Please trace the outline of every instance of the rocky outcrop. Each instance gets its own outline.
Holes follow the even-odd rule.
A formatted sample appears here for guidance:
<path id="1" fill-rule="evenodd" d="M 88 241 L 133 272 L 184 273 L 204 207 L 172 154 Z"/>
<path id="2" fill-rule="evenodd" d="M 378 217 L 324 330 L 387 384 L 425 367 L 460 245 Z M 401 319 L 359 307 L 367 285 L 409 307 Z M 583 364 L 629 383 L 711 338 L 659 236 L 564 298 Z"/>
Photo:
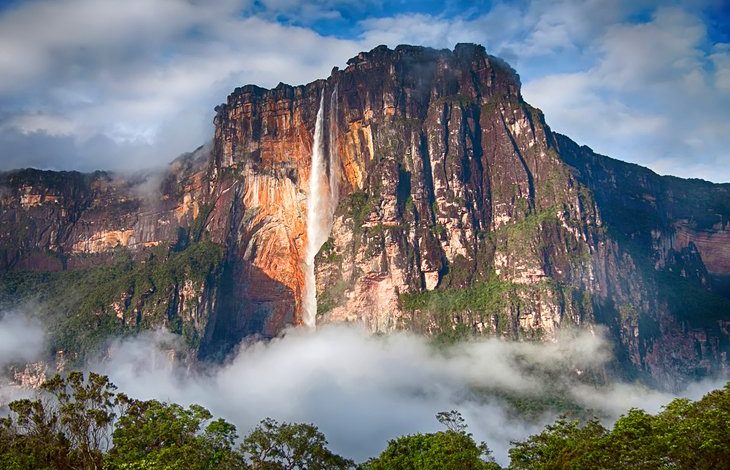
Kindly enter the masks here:
<path id="1" fill-rule="evenodd" d="M 722 287 L 730 271 L 729 232 L 730 186 L 659 176 L 646 169 L 600 156 L 549 129 L 541 112 L 523 101 L 517 73 L 478 45 L 460 44 L 452 51 L 409 46 L 380 47 L 351 59 L 344 70 L 334 69 L 329 78 L 301 86 L 280 85 L 270 90 L 249 85 L 235 90 L 216 111 L 214 144 L 174 163 L 154 204 L 136 195 L 133 181 L 99 173 L 91 175 L 22 172 L 3 175 L 2 212 L 2 269 L 70 269 L 125 249 L 142 256 L 154 246 L 184 246 L 202 238 L 223 248 L 223 257 L 200 292 L 184 282 L 175 289 L 177 299 L 197 298 L 196 305 L 206 305 L 199 353 L 208 358 L 226 352 L 245 337 L 274 336 L 287 325 L 302 323 L 307 237 L 307 204 L 313 147 L 319 144 L 328 156 L 327 180 L 339 205 L 333 210 L 331 235 L 315 259 L 319 322 L 364 322 L 374 333 L 406 328 L 451 337 L 486 333 L 510 338 L 551 340 L 562 327 L 604 325 L 613 334 L 623 370 L 670 385 L 727 368 L 729 303 Z M 323 105 L 323 142 L 314 142 L 316 116 Z"/>
<path id="2" fill-rule="evenodd" d="M 123 249 L 136 253 L 161 244 L 175 243 L 180 236 L 179 229 L 190 225 L 199 214 L 203 198 L 203 169 L 207 163 L 207 152 L 202 148 L 193 153 L 184 156 L 172 163 L 167 173 L 144 173 L 128 176 L 99 172 L 88 174 L 73 172 L 56 172 L 27 169 L 0 174 L 0 270 L 38 270 L 53 271 L 92 265 L 116 250 Z"/>

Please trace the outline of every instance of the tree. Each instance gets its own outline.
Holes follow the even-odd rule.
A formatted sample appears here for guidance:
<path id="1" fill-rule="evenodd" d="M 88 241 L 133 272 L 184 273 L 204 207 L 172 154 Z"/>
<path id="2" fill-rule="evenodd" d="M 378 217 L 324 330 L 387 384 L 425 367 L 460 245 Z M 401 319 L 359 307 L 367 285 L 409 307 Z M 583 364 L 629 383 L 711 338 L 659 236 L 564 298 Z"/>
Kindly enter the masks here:
<path id="1" fill-rule="evenodd" d="M 658 426 L 656 418 L 642 410 L 632 408 L 616 422 L 613 429 L 597 443 L 605 450 L 602 462 L 607 468 L 631 468 L 639 470 L 653 470 L 659 468 L 664 468 L 667 461 L 667 449 L 662 435 L 664 431 Z"/>
<path id="2" fill-rule="evenodd" d="M 0 418 L 0 468 L 11 470 L 106 470 L 157 469 L 286 470 L 352 469 L 353 462 L 329 451 L 324 435 L 312 424 L 281 423 L 267 417 L 246 437 L 238 449 L 233 448 L 238 437 L 235 426 L 222 419 L 214 419 L 209 411 L 198 405 L 184 407 L 173 403 L 133 400 L 116 390 L 105 376 L 73 372 L 64 377 L 57 375 L 46 382 L 35 399 L 23 399 L 10 402 L 8 415 Z M 607 429 L 595 418 L 583 423 L 562 417 L 541 432 L 513 445 L 510 453 L 512 469 L 691 469 L 710 470 L 727 468 L 730 457 L 730 386 L 730 382 L 722 389 L 708 393 L 699 401 L 676 399 L 655 416 L 638 409 L 632 409 L 618 419 L 611 430 Z M 447 430 L 434 433 L 402 436 L 390 441 L 383 453 L 360 466 L 365 470 L 469 470 L 498 469 L 486 444 L 475 442 L 460 414 L 453 410 L 435 415 Z"/>
<path id="3" fill-rule="evenodd" d="M 71 451 L 70 444 L 60 429 L 58 417 L 47 413 L 40 400 L 21 399 L 10 403 L 9 407 L 11 415 L 0 419 L 0 467 L 6 469 L 69 469 L 72 465 L 70 458 Z"/>
<path id="4" fill-rule="evenodd" d="M 362 466 L 366 470 L 464 470 L 495 469 L 500 468 L 490 456 L 490 451 L 485 443 L 476 443 L 470 434 L 466 433 L 467 427 L 463 418 L 459 412 L 453 410 L 448 412 L 441 412 L 436 415 L 438 421 L 447 427 L 447 431 L 425 434 L 418 434 L 403 436 L 389 441 L 387 447 L 377 458 L 371 459 Z"/>
<path id="5" fill-rule="evenodd" d="M 109 438 L 113 423 L 124 396 L 114 392 L 116 388 L 107 377 L 92 373 L 85 378 L 82 372 L 71 372 L 65 378 L 57 374 L 42 385 L 40 397 L 34 400 L 26 399 L 14 401 L 9 406 L 11 414 L 0 422 L 0 434 L 2 454 L 0 460 L 4 468 L 64 468 L 102 469 L 103 454 L 110 444 Z"/>
<path id="6" fill-rule="evenodd" d="M 89 373 L 85 380 L 82 372 L 71 372 L 64 378 L 58 375 L 45 382 L 42 388 L 53 396 L 57 409 L 53 405 L 47 406 L 51 411 L 59 414 L 62 431 L 68 439 L 72 450 L 72 460 L 77 460 L 87 468 L 100 468 L 104 451 L 110 447 L 112 426 L 120 408 L 126 403 L 126 395 L 115 393 L 116 387 L 109 381 L 108 377 L 93 373 Z"/>
<path id="7" fill-rule="evenodd" d="M 120 418 L 114 433 L 114 446 L 110 451 L 107 458 L 107 468 L 132 469 L 175 469 L 182 468 L 194 470 L 215 468 L 226 469 L 243 468 L 243 463 L 240 457 L 233 449 L 234 442 L 237 437 L 235 426 L 221 419 L 211 421 L 212 417 L 209 411 L 198 405 L 191 405 L 186 409 L 179 405 L 163 403 L 155 400 L 149 401 L 131 401 L 126 413 Z"/>
<path id="8" fill-rule="evenodd" d="M 730 435 L 727 430 L 730 419 L 730 382 L 721 390 L 712 391 L 696 402 L 685 399 L 675 399 L 656 415 L 651 415 L 640 409 L 631 409 L 618 419 L 610 431 L 605 429 L 595 418 L 583 425 L 562 418 L 539 434 L 531 436 L 525 441 L 515 443 L 510 452 L 512 469 L 615 469 L 700 469 L 705 470 L 726 468 L 730 458 Z"/>
<path id="9" fill-rule="evenodd" d="M 562 416 L 553 424 L 546 427 L 544 431 L 539 434 L 531 436 L 526 440 L 521 442 L 513 442 L 513 446 L 509 452 L 511 463 L 510 468 L 517 470 L 529 470 L 575 468 L 575 460 L 585 457 L 590 460 L 601 460 L 595 453 L 595 445 L 600 438 L 606 435 L 607 430 L 595 419 L 589 421 L 583 426 L 576 420 L 569 420 Z"/>
<path id="10" fill-rule="evenodd" d="M 327 447 L 327 442 L 324 435 L 313 425 L 309 424 L 280 423 L 267 417 L 244 439 L 240 447 L 240 451 L 251 468 L 257 470 L 288 470 L 345 469 L 354 468 L 353 462 L 331 452 Z"/>
<path id="11" fill-rule="evenodd" d="M 105 376 L 91 373 L 85 378 L 81 372 L 72 372 L 64 377 L 58 375 L 48 380 L 42 387 L 38 399 L 17 400 L 9 404 L 10 415 L 0 419 L 0 468 L 17 470 L 24 469 L 85 470 L 118 469 L 245 469 L 242 457 L 232 448 L 237 437 L 235 426 L 221 419 L 212 420 L 212 415 L 203 407 L 191 405 L 187 410 L 178 405 L 149 401 L 130 400 L 125 394 L 115 392 L 116 388 Z"/>
<path id="12" fill-rule="evenodd" d="M 711 391 L 698 401 L 693 402 L 686 399 L 675 399 L 665 407 L 663 411 L 656 416 L 654 424 L 662 450 L 665 454 L 665 459 L 677 468 L 710 469 L 726 468 L 730 458 L 730 434 L 728 428 L 730 421 L 730 381 L 722 389 Z"/>
<path id="13" fill-rule="evenodd" d="M 454 409 L 450 411 L 446 412 L 445 411 L 437 413 L 436 417 L 438 421 L 448 429 L 448 430 L 459 433 L 465 433 L 467 429 L 467 426 L 464 419 L 460 413 Z"/>

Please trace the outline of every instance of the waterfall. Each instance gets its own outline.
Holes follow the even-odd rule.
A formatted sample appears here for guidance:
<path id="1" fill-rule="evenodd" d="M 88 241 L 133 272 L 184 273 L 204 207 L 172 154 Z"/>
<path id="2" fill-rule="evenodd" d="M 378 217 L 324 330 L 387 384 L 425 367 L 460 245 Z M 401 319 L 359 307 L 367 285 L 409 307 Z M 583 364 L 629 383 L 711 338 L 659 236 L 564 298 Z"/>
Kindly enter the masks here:
<path id="1" fill-rule="evenodd" d="M 339 200 L 339 163 L 336 152 L 338 100 L 336 85 L 330 97 L 328 137 L 329 143 L 326 163 L 324 159 L 324 91 L 322 94 L 316 118 L 311 163 L 309 185 L 309 192 L 307 200 L 307 243 L 304 262 L 305 278 L 303 297 L 303 323 L 310 328 L 316 327 L 317 300 L 316 294 L 315 257 L 328 238 L 333 224 L 334 214 Z"/>
<path id="2" fill-rule="evenodd" d="M 323 123 L 324 93 L 322 96 L 316 118 L 312 152 L 309 185 L 309 192 L 307 200 L 307 244 L 305 254 L 305 279 L 303 297 L 303 323 L 310 328 L 315 327 L 317 309 L 315 267 L 315 256 L 329 235 L 329 220 L 331 220 L 330 211 L 326 189 L 327 182 L 325 164 L 323 157 L 324 150 Z"/>

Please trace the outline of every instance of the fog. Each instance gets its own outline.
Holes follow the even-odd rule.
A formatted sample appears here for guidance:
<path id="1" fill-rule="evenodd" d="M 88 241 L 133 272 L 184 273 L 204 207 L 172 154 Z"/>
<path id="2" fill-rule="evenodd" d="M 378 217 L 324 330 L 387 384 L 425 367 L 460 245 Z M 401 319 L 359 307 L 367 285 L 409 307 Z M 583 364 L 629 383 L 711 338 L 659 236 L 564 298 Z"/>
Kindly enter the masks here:
<path id="1" fill-rule="evenodd" d="M 505 464 L 510 443 L 539 431 L 556 417 L 553 411 L 529 420 L 517 418 L 510 407 L 497 397 L 499 393 L 532 396 L 564 389 L 564 398 L 596 411 L 608 424 L 631 406 L 655 412 L 675 396 L 634 384 L 614 383 L 598 387 L 577 382 L 577 378 L 589 368 L 598 368 L 611 358 L 610 349 L 600 334 L 587 332 L 565 335 L 557 342 L 544 344 L 511 342 L 489 339 L 462 344 L 446 350 L 435 350 L 424 337 L 403 333 L 375 337 L 360 328 L 344 325 L 328 325 L 313 332 L 292 329 L 276 340 L 245 345 L 222 366 L 207 366 L 198 370 L 182 361 L 171 361 L 182 348 L 179 339 L 168 333 L 152 332 L 112 344 L 104 357 L 89 365 L 89 369 L 108 374 L 121 390 L 136 398 L 168 400 L 183 404 L 198 403 L 237 425 L 239 434 L 244 435 L 262 418 L 271 417 L 279 420 L 314 423 L 324 432 L 335 451 L 359 461 L 380 453 L 390 438 L 409 433 L 438 431 L 442 428 L 433 415 L 440 411 L 455 409 L 462 413 L 476 439 L 486 441 L 500 463 Z M 695 398 L 723 383 L 709 381 L 695 384 L 682 395 Z M 487 388 L 492 393 L 477 393 Z"/>
<path id="2" fill-rule="evenodd" d="M 356 326 L 340 324 L 322 326 L 315 331 L 290 329 L 271 341 L 244 344 L 221 365 L 199 364 L 187 359 L 181 338 L 168 332 L 152 331 L 110 342 L 104 353 L 87 364 L 86 370 L 107 374 L 120 390 L 138 399 L 155 399 L 188 405 L 197 402 L 236 425 L 242 437 L 266 416 L 285 421 L 314 423 L 325 433 L 333 450 L 360 462 L 381 452 L 389 439 L 409 433 L 438 431 L 443 428 L 434 417 L 438 411 L 460 410 L 476 440 L 486 441 L 500 464 L 507 464 L 510 441 L 520 440 L 540 431 L 557 417 L 558 411 L 549 407 L 537 414 L 519 416 L 504 397 L 549 397 L 590 410 L 609 424 L 632 406 L 655 412 L 676 396 L 637 384 L 604 381 L 600 372 L 612 358 L 610 345 L 603 337 L 601 330 L 563 333 L 555 343 L 510 342 L 492 338 L 462 343 L 449 348 L 435 348 L 427 338 L 408 333 L 375 336 Z M 45 333 L 39 322 L 23 312 L 0 313 L 0 366 L 6 372 L 45 357 Z M 694 383 L 679 395 L 694 399 L 724 384 L 720 379 Z M 0 400 L 3 404 L 28 392 L 6 382 L 0 385 Z"/>
<path id="3" fill-rule="evenodd" d="M 15 399 L 28 395 L 29 391 L 19 387 L 12 382 L 9 372 L 24 369 L 25 364 L 35 361 L 43 357 L 45 341 L 45 333 L 41 323 L 28 314 L 23 310 L 12 310 L 8 311 L 0 311 L 0 372 L 5 372 L 6 378 L 0 373 L 0 407 Z"/>
<path id="4" fill-rule="evenodd" d="M 4 368 L 10 364 L 15 363 L 26 363 L 36 359 L 42 354 L 45 338 L 45 334 L 40 322 L 20 311 L 12 310 L 14 311 L 0 312 L 0 368 Z"/>

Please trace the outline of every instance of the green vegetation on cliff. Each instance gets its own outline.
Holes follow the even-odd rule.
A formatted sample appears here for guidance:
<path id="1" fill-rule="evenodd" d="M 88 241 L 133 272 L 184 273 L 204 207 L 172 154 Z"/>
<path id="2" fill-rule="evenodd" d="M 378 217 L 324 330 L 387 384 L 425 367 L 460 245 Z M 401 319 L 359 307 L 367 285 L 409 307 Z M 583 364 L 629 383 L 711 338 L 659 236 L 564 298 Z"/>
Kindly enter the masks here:
<path id="1" fill-rule="evenodd" d="M 471 286 L 463 288 L 450 288 L 401 294 L 399 298 L 402 308 L 406 311 L 427 311 L 438 314 L 448 314 L 469 311 L 490 314 L 501 310 L 508 299 L 507 295 L 514 284 L 498 279 L 495 275 L 486 280 L 478 282 Z"/>
<path id="2" fill-rule="evenodd" d="M 466 287 L 458 288 L 447 287 L 428 291 L 400 294 L 399 299 L 400 305 L 404 312 L 411 314 L 411 327 L 417 330 L 430 330 L 437 344 L 449 344 L 469 338 L 475 334 L 473 322 L 486 323 L 494 326 L 498 334 L 509 331 L 511 327 L 507 313 L 511 304 L 520 302 L 516 294 L 519 286 L 500 279 L 495 275 L 490 275 L 487 279 Z"/>
<path id="3" fill-rule="evenodd" d="M 157 247 L 146 253 L 144 258 L 136 260 L 121 250 L 110 264 L 86 269 L 40 273 L 28 272 L 4 273 L 0 278 L 0 308 L 33 308 L 50 328 L 50 350 L 63 350 L 71 359 L 80 361 L 94 351 L 107 339 L 162 325 L 168 326 L 172 331 L 183 335 L 190 346 L 196 347 L 201 334 L 189 318 L 181 318 L 178 313 L 192 313 L 201 307 L 195 299 L 186 298 L 184 305 L 179 305 L 180 290 L 187 287 L 199 294 L 217 270 L 224 254 L 221 247 L 207 240 L 200 240 L 179 251 Z"/>

